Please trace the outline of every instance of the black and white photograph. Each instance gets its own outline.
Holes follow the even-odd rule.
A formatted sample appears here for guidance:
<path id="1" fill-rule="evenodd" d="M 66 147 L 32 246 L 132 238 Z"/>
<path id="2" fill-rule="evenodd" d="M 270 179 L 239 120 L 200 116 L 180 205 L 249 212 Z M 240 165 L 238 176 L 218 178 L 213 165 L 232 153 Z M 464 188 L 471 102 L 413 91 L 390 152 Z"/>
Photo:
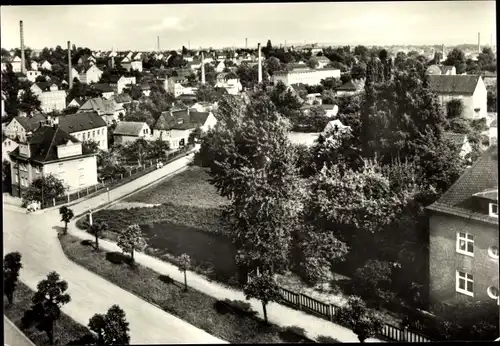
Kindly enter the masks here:
<path id="1" fill-rule="evenodd" d="M 0 6 L 4 346 L 318 343 L 405 343 L 475 341 L 500 341 L 496 2 L 492 0 L 453 1 L 278 2 L 99 4 L 13 4 Z"/>

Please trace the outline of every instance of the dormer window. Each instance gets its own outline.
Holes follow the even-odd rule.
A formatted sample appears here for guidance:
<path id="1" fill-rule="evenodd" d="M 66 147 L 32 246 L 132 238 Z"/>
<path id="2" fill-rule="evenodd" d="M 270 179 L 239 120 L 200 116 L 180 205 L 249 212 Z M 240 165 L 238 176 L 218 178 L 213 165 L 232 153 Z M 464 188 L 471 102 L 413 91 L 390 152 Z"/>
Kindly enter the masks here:
<path id="1" fill-rule="evenodd" d="M 490 203 L 489 206 L 489 215 L 493 217 L 498 217 L 498 204 L 496 203 Z"/>

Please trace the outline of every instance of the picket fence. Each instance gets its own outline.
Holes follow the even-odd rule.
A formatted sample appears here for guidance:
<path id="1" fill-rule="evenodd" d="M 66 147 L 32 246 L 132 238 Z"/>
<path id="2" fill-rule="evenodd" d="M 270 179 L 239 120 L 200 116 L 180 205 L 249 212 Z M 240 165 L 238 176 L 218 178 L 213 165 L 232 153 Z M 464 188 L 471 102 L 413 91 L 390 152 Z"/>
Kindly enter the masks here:
<path id="1" fill-rule="evenodd" d="M 332 304 L 327 304 L 303 294 L 293 292 L 284 288 L 280 287 L 279 290 L 282 297 L 283 301 L 304 311 L 310 312 L 333 322 L 334 321 L 341 324 L 342 322 L 336 319 L 336 312 L 338 311 L 338 307 Z M 390 324 L 385 324 L 380 334 L 381 337 L 398 342 L 432 342 L 433 340 L 419 333 L 406 329 L 402 329 Z"/>
<path id="2" fill-rule="evenodd" d="M 128 170 L 123 174 L 114 178 L 105 179 L 100 183 L 66 195 L 54 198 L 50 200 L 44 200 L 40 207 L 43 209 L 70 203 L 85 197 L 96 194 L 103 189 L 113 189 L 138 178 L 146 174 L 151 172 L 157 168 L 157 163 L 161 161 L 166 165 L 176 159 L 180 158 L 189 154 L 190 146 L 169 154 L 166 160 L 153 159 L 143 161 L 142 165 Z M 133 162 L 137 165 L 137 160 Z"/>

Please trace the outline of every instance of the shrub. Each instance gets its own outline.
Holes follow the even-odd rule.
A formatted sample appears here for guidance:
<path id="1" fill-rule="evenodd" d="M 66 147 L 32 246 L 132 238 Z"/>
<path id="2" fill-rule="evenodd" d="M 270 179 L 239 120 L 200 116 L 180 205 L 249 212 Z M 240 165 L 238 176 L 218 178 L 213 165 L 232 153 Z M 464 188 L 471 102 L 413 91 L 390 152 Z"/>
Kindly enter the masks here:
<path id="1" fill-rule="evenodd" d="M 218 313 L 223 314 L 230 313 L 235 314 L 239 316 L 252 317 L 256 317 L 256 311 L 252 310 L 251 305 L 248 303 L 243 301 L 237 300 L 223 299 L 225 300 L 218 300 L 214 303 L 214 307 Z"/>
<path id="2" fill-rule="evenodd" d="M 285 342 L 296 343 L 297 343 L 305 341 L 309 341 L 309 340 L 305 334 L 305 330 L 304 329 L 297 326 L 286 327 L 280 334 L 280 336 Z"/>
<path id="3" fill-rule="evenodd" d="M 131 265 L 133 261 L 131 257 L 119 252 L 107 252 L 106 255 L 106 260 L 114 264 L 120 265 L 123 264 Z"/>
<path id="4" fill-rule="evenodd" d="M 317 343 L 339 343 L 341 342 L 336 339 L 328 336 L 324 336 L 322 335 L 316 338 Z"/>
<path id="5" fill-rule="evenodd" d="M 91 240 L 86 239 L 81 241 L 81 245 L 86 246 L 92 246 L 93 248 L 94 244 Z"/>

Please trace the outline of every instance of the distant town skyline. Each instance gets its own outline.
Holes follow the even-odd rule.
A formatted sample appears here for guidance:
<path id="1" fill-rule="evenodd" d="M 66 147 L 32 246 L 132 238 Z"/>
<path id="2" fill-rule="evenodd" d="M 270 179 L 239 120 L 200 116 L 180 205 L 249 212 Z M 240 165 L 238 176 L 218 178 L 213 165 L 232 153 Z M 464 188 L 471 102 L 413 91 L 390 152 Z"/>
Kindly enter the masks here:
<path id="1" fill-rule="evenodd" d="M 481 45 L 496 44 L 496 1 L 442 1 L 400 2 L 304 3 L 163 4 L 159 5 L 122 5 L 4 6 L 0 7 L 2 48 L 10 49 L 20 47 L 19 20 L 23 20 L 25 46 L 36 49 L 59 46 L 65 48 L 68 40 L 77 46 L 100 50 L 156 50 L 159 35 L 161 50 L 178 49 L 183 46 L 194 48 L 203 47 L 244 47 L 246 38 L 249 47 L 256 47 L 257 43 L 265 44 L 269 38 L 275 44 L 320 43 L 334 45 L 442 45 L 477 44 L 477 33 L 481 34 Z"/>

